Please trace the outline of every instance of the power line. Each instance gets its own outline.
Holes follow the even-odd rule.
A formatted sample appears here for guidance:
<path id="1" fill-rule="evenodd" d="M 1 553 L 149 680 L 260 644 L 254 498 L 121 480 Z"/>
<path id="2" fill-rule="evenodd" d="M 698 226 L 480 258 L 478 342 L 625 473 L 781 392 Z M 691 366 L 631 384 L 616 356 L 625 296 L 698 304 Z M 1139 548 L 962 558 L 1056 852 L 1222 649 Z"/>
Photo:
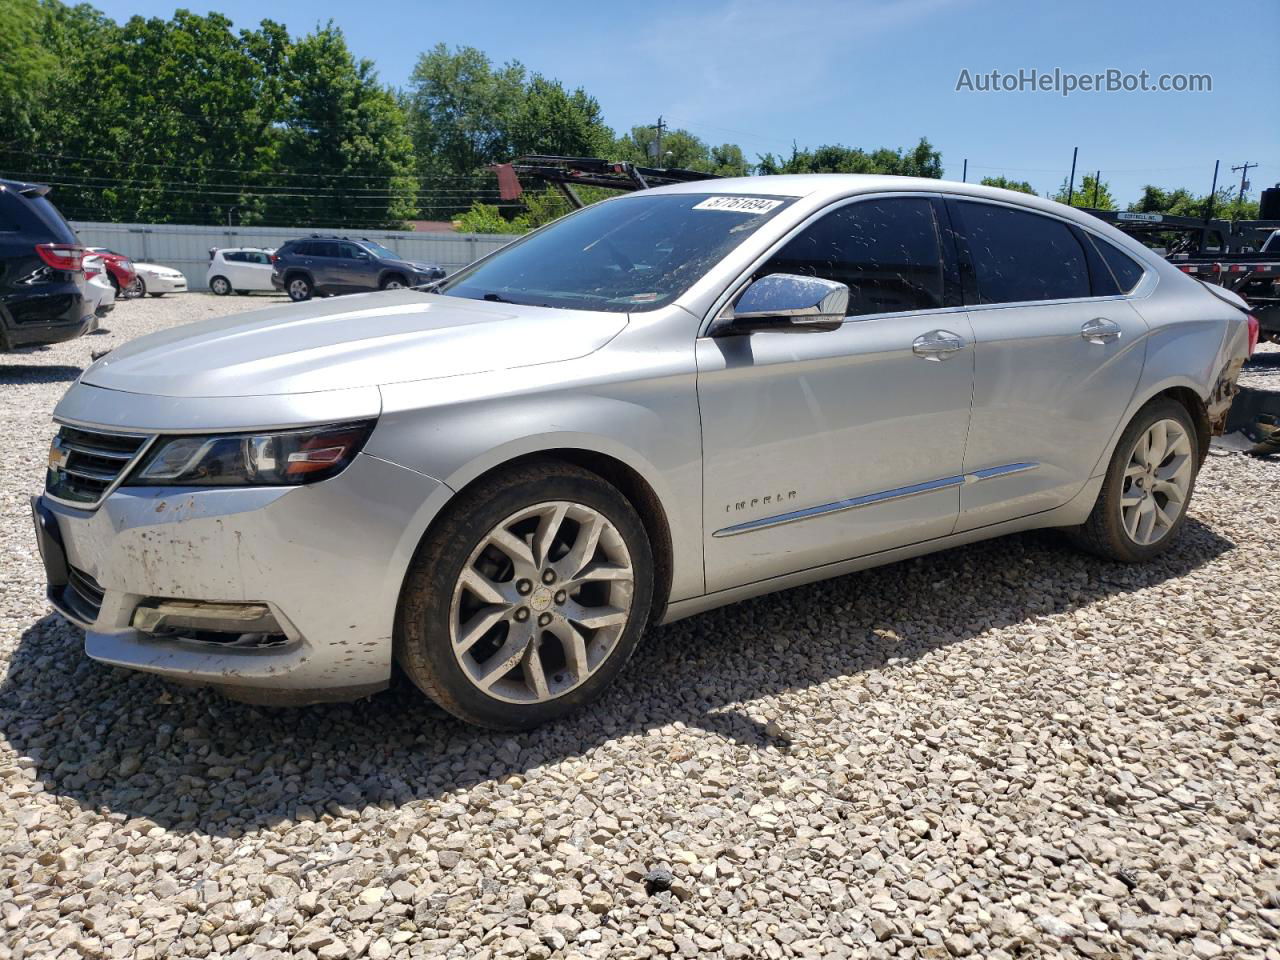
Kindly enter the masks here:
<path id="1" fill-rule="evenodd" d="M 420 180 L 477 181 L 493 182 L 495 178 L 491 175 L 447 175 L 400 173 L 390 173 L 386 170 L 362 173 L 330 173 L 322 171 L 301 171 L 296 169 L 285 171 L 242 168 L 209 167 L 197 162 L 185 163 L 154 163 L 129 159 L 125 160 L 107 157 L 92 157 L 6 148 L 0 148 L 0 153 L 8 153 L 26 156 L 38 156 L 52 159 L 146 167 L 160 169 L 189 170 L 195 168 L 205 171 L 245 174 L 253 176 L 292 176 L 323 177 L 331 179 L 350 179 L 409 178 Z"/>

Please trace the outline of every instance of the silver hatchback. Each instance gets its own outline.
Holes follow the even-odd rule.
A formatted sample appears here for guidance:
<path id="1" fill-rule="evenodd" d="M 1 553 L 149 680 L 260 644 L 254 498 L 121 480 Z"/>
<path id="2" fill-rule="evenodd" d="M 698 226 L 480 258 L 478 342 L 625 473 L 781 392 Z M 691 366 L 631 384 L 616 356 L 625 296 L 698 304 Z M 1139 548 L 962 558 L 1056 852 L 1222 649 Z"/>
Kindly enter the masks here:
<path id="1" fill-rule="evenodd" d="M 91 365 L 58 404 L 45 493 L 32 504 L 54 606 L 85 629 L 88 656 L 272 704 L 361 697 L 387 686 L 394 657 L 422 690 L 460 718 L 497 727 L 531 727 L 588 702 L 621 670 L 647 627 L 755 595 L 1030 527 L 1065 527 L 1086 548 L 1122 561 L 1143 561 L 1168 548 L 1180 528 L 1211 433 L 1221 428 L 1251 341 L 1247 314 L 1112 228 L 1058 203 L 974 185 L 889 177 L 832 175 L 705 181 L 637 193 L 591 206 L 515 242 L 436 285 L 275 308 L 188 325 L 134 340 Z"/>

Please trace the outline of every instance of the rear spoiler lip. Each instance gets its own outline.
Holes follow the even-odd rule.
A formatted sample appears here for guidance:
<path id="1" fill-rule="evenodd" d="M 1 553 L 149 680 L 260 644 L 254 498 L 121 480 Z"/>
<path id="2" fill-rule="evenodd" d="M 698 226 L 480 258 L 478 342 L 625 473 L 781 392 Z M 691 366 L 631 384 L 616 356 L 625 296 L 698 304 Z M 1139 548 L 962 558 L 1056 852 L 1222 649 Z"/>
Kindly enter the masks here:
<path id="1" fill-rule="evenodd" d="M 1250 307 L 1243 299 L 1222 287 L 1203 280 L 1198 280 L 1204 287 L 1219 300 L 1239 310 L 1246 315 L 1251 315 Z"/>

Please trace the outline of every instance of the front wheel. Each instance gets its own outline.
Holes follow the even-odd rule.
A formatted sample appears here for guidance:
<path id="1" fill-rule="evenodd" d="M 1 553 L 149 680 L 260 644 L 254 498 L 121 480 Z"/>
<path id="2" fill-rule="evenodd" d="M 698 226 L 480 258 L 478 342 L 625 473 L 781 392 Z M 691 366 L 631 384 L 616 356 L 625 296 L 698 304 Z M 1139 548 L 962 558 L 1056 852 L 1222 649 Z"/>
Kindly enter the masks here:
<path id="1" fill-rule="evenodd" d="M 295 302 L 302 302 L 310 299 L 313 291 L 311 282 L 305 276 L 295 276 L 288 281 L 287 286 L 287 291 L 291 300 Z"/>
<path id="2" fill-rule="evenodd" d="M 525 729 L 559 718 L 596 698 L 624 667 L 646 626 L 654 589 L 652 553 L 647 534 L 633 507 L 615 488 L 593 473 L 557 461 L 523 466 L 461 495 L 449 508 L 420 547 L 405 582 L 398 611 L 395 646 L 398 661 L 415 684 L 442 707 L 465 721 L 500 729 Z"/>
<path id="3" fill-rule="evenodd" d="M 139 273 L 125 290 L 124 293 L 125 297 L 131 299 L 139 299 L 143 297 L 147 294 L 147 289 L 145 281 Z"/>
<path id="4" fill-rule="evenodd" d="M 404 278 L 398 275 L 393 274 L 383 279 L 380 286 L 382 290 L 392 290 L 401 289 L 406 286 L 406 282 Z"/>
<path id="5" fill-rule="evenodd" d="M 1184 522 L 1200 464 L 1199 446 L 1195 427 L 1185 407 L 1170 398 L 1159 398 L 1142 408 L 1124 431 L 1111 459 L 1100 495 L 1086 523 L 1072 532 L 1078 543 L 1092 552 L 1122 562 L 1142 562 L 1153 558 L 1171 547 Z"/>

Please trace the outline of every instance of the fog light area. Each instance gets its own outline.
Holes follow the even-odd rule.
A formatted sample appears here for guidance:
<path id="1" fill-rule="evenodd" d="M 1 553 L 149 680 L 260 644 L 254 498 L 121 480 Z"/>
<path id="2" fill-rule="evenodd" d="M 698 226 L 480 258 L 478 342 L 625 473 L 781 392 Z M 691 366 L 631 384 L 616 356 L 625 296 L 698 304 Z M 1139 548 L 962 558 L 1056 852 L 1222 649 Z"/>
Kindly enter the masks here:
<path id="1" fill-rule="evenodd" d="M 286 644 L 288 639 L 268 606 L 260 603 L 224 603 L 178 600 L 147 600 L 137 608 L 132 619 L 132 626 L 140 632 L 159 638 L 181 639 L 244 648 L 274 647 Z"/>

